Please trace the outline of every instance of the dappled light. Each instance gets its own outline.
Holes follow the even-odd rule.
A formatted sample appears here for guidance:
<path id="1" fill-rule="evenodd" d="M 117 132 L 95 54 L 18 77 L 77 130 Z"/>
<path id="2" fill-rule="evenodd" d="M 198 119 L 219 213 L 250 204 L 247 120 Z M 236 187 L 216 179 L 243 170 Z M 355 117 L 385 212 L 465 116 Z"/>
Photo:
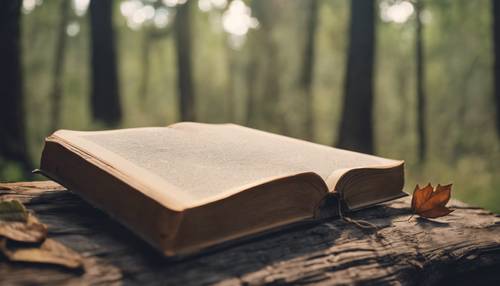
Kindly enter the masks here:
<path id="1" fill-rule="evenodd" d="M 231 35 L 230 41 L 231 45 L 235 48 L 239 48 L 244 43 L 245 35 L 248 33 L 249 29 L 254 29 L 258 27 L 258 20 L 251 15 L 251 10 L 243 1 L 239 0 L 233 0 L 228 9 L 222 16 L 222 23 L 225 31 Z"/>
<path id="2" fill-rule="evenodd" d="M 75 13 L 78 16 L 83 16 L 87 12 L 90 2 L 90 0 L 72 0 Z"/>
<path id="3" fill-rule="evenodd" d="M 227 5 L 227 0 L 198 0 L 198 6 L 200 10 L 204 12 L 208 12 L 213 10 L 215 9 L 219 10 L 224 9 Z"/>
<path id="4" fill-rule="evenodd" d="M 127 23 L 128 27 L 134 30 L 138 29 L 143 25 L 149 22 L 153 23 L 157 26 L 163 28 L 168 24 L 168 10 L 164 9 L 160 9 L 156 10 L 152 5 L 144 4 L 138 0 L 129 0 L 127 1 L 123 1 L 120 5 L 120 11 L 123 16 L 127 19 Z"/>
<path id="5" fill-rule="evenodd" d="M 43 0 L 23 0 L 22 5 L 22 11 L 26 14 L 28 14 L 32 12 L 36 7 L 41 5 L 43 4 Z"/>
<path id="6" fill-rule="evenodd" d="M 385 0 L 380 2 L 380 13 L 381 19 L 385 22 L 392 22 L 400 24 L 404 23 L 409 20 L 410 16 L 414 13 L 414 9 L 413 4 L 409 1 L 398 1 L 391 4 L 392 1 Z"/>
<path id="7" fill-rule="evenodd" d="M 78 22 L 72 22 L 66 26 L 66 32 L 68 36 L 73 37 L 77 35 L 80 31 L 80 26 Z"/>

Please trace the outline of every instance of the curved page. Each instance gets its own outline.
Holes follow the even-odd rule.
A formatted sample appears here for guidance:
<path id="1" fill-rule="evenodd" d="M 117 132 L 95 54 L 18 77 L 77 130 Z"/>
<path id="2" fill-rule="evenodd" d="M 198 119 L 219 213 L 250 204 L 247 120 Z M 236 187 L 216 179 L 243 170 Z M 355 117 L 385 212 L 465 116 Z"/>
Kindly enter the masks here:
<path id="1" fill-rule="evenodd" d="M 354 168 L 393 166 L 402 162 L 364 154 L 342 150 L 231 124 L 207 124 L 186 122 L 175 124 L 168 127 L 138 128 L 95 132 L 58 131 L 55 135 L 68 142 L 73 146 L 98 159 L 123 174 L 150 186 L 154 192 L 147 194 L 158 200 L 166 202 L 159 197 L 169 197 L 174 201 L 180 201 L 183 207 L 193 207 L 230 196 L 245 189 L 279 178 L 306 172 L 315 172 L 326 181 L 330 175 Z"/>

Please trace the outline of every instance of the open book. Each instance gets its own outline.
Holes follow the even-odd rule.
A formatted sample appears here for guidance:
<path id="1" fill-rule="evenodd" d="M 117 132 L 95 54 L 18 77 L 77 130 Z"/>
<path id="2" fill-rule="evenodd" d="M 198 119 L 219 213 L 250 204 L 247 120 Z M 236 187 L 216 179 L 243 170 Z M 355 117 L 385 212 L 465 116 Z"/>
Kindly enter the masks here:
<path id="1" fill-rule="evenodd" d="M 210 246 L 301 221 L 321 218 L 324 209 L 329 213 L 337 213 L 339 205 L 345 211 L 355 210 L 403 196 L 404 171 L 403 162 L 334 148 L 231 124 L 207 124 L 184 122 L 165 127 L 139 128 L 106 131 L 86 132 L 59 130 L 47 138 L 41 160 L 41 172 L 75 192 L 125 225 L 167 256 L 190 254 Z M 328 203 L 331 197 L 336 197 L 342 204 Z"/>

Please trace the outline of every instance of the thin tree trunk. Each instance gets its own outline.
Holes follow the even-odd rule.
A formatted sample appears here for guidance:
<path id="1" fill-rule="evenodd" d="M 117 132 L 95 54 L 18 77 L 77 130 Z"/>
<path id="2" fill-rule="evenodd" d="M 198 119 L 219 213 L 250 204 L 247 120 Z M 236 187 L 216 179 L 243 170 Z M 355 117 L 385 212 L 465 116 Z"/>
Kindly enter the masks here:
<path id="1" fill-rule="evenodd" d="M 151 38 L 151 32 L 148 30 L 143 32 L 142 44 L 141 51 L 141 72 L 139 86 L 139 98 L 141 98 L 142 105 L 146 103 L 146 99 L 148 96 L 149 89 L 148 89 L 150 69 L 150 63 L 151 43 L 152 39 Z"/>
<path id="2" fill-rule="evenodd" d="M 300 81 L 302 89 L 306 98 L 305 101 L 305 126 L 306 138 L 312 140 L 314 137 L 314 127 L 313 93 L 312 89 L 314 74 L 315 47 L 316 33 L 318 18 L 318 0 L 311 0 L 307 3 L 309 9 L 308 11 L 306 33 L 307 31 L 302 69 L 302 72 Z"/>
<path id="3" fill-rule="evenodd" d="M 226 116 L 228 122 L 234 122 L 235 118 L 235 86 L 234 86 L 236 67 L 234 51 L 226 44 L 227 67 L 228 73 L 227 87 L 226 92 Z"/>
<path id="4" fill-rule="evenodd" d="M 255 106 L 256 86 L 255 88 L 256 83 L 258 66 L 258 56 L 254 45 L 255 39 L 251 39 L 250 45 L 252 45 L 252 47 L 249 58 L 247 62 L 245 77 L 246 88 L 247 90 L 246 101 L 245 106 L 246 104 L 246 119 L 245 121 L 247 126 L 254 127 L 255 123 Z"/>
<path id="5" fill-rule="evenodd" d="M 396 70 L 396 73 L 395 77 L 397 81 L 395 90 L 396 90 L 400 97 L 401 106 L 400 111 L 401 117 L 399 120 L 399 126 L 398 130 L 400 134 L 405 134 L 407 131 L 408 121 L 407 117 L 409 113 L 409 107 L 410 105 L 408 95 L 408 72 L 407 74 L 408 69 L 406 64 L 401 63 Z"/>
<path id="6" fill-rule="evenodd" d="M 70 0 L 61 0 L 60 5 L 60 12 L 59 10 L 60 18 L 58 28 L 58 32 L 55 51 L 54 58 L 54 68 L 52 90 L 50 95 L 52 106 L 51 120 L 50 127 L 52 131 L 56 130 L 59 127 L 61 119 L 61 111 L 62 89 L 62 79 L 66 50 L 66 30 L 69 20 L 69 8 Z"/>
<path id="7" fill-rule="evenodd" d="M 373 153 L 374 149 L 373 142 L 373 77 L 374 61 L 375 39 L 375 1 L 357 0 L 352 0 L 351 5 L 350 40 L 348 54 L 345 84 L 345 90 L 339 136 L 337 146 L 343 148 L 368 153 Z"/>
<path id="8" fill-rule="evenodd" d="M 422 7 L 422 0 L 417 0 L 415 5 L 416 19 L 416 80 L 417 110 L 418 156 L 419 162 L 422 163 L 426 160 L 427 147 L 426 142 L 427 142 L 426 125 L 426 106 L 425 83 L 424 55 L 423 46 L 423 26 L 420 18 Z"/>
<path id="9" fill-rule="evenodd" d="M 464 71 L 462 77 L 455 77 L 450 86 L 456 86 L 461 92 L 457 99 L 457 103 L 458 107 L 456 113 L 456 127 L 459 132 L 458 132 L 455 145 L 453 146 L 452 159 L 452 163 L 456 164 L 459 159 L 461 154 L 468 152 L 467 147 L 467 142 L 463 138 L 465 132 L 467 131 L 466 120 L 468 116 L 467 112 L 469 104 L 468 99 L 468 88 L 474 85 L 469 84 L 473 76 L 474 72 L 477 71 L 477 66 L 479 62 L 479 56 L 475 56 L 475 57 L 472 61 L 467 67 Z"/>
<path id="10" fill-rule="evenodd" d="M 113 0 L 92 0 L 90 3 L 90 11 L 92 46 L 92 89 L 91 100 L 92 114 L 95 119 L 110 125 L 114 125 L 120 122 L 122 115 L 119 93 L 116 55 L 115 44 L 115 37 L 112 24 Z"/>
<path id="11" fill-rule="evenodd" d="M 280 9 L 278 1 L 256 0 L 252 2 L 252 13 L 258 18 L 261 27 L 259 33 L 258 42 L 261 46 L 259 58 L 261 61 L 262 68 L 259 68 L 258 73 L 262 73 L 258 80 L 262 79 L 263 88 L 262 93 L 263 103 L 259 102 L 259 112 L 267 129 L 284 134 L 288 133 L 288 128 L 284 113 L 280 104 L 281 91 L 280 84 L 280 75 L 281 65 L 279 57 L 279 47 L 273 34 L 276 25 L 279 21 L 277 14 L 272 12 Z"/>
<path id="12" fill-rule="evenodd" d="M 0 112 L 0 156 L 7 160 L 13 160 L 19 162 L 27 175 L 31 169 L 31 164 L 29 158 L 25 134 L 26 130 L 25 122 L 24 97 L 22 87 L 22 77 L 21 58 L 20 29 L 21 16 L 20 9 L 22 1 L 18 0 L 0 1 L 0 98 L 3 109 Z"/>
<path id="13" fill-rule="evenodd" d="M 280 84 L 279 69 L 278 49 L 277 44 L 272 36 L 271 31 L 267 31 L 265 35 L 266 61 L 267 62 L 266 73 L 264 84 L 265 113 L 266 124 L 269 124 L 273 128 L 283 134 L 287 134 L 287 128 L 283 113 L 280 106 L 280 95 L 281 91 Z"/>
<path id="14" fill-rule="evenodd" d="M 180 117 L 182 121 L 196 121 L 195 110 L 195 98 L 193 81 L 191 55 L 192 53 L 191 30 L 191 20 L 190 18 L 192 1 L 188 1 L 184 4 L 178 5 L 175 25 L 175 29 L 177 57 L 177 75 L 179 98 Z"/>
<path id="15" fill-rule="evenodd" d="M 494 67 L 494 102 L 496 110 L 496 124 L 497 134 L 500 139 L 500 1 L 492 0 L 493 12 L 493 33 Z"/>

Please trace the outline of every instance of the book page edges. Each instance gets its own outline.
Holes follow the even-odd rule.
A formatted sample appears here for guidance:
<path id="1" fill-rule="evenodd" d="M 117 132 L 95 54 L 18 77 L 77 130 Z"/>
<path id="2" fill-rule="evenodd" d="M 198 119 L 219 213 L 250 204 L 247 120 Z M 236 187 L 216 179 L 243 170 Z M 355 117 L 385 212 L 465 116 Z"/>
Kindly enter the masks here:
<path id="1" fill-rule="evenodd" d="M 290 224 L 307 220 L 312 221 L 317 219 L 316 212 L 327 193 L 323 180 L 318 176 L 312 173 L 305 173 L 290 177 L 287 177 L 254 187 L 245 192 L 236 193 L 230 200 L 216 201 L 195 209 L 186 210 L 184 218 L 178 233 L 175 248 L 179 254 L 192 253 L 223 242 L 236 239 L 270 230 Z M 212 226 L 216 224 L 215 231 Z"/>
<path id="2" fill-rule="evenodd" d="M 78 194 L 83 199 L 120 222 L 130 230 L 141 237 L 167 256 L 174 255 L 173 243 L 183 216 L 183 212 L 174 211 L 165 207 L 158 202 L 148 197 L 143 193 L 117 178 L 108 174 L 107 170 L 96 167 L 91 161 L 87 161 L 78 154 L 67 148 L 58 142 L 47 140 L 42 155 L 40 170 L 36 170 L 48 178 L 57 182 Z M 86 176 L 92 180 L 79 180 L 78 176 Z"/>
<path id="3" fill-rule="evenodd" d="M 328 188 L 329 192 L 338 192 L 337 187 L 338 183 L 342 180 L 342 178 L 346 176 L 349 172 L 357 170 L 370 169 L 389 169 L 399 167 L 404 165 L 404 160 L 393 160 L 392 164 L 377 165 L 362 167 L 351 168 L 347 168 L 339 169 L 334 171 L 327 177 L 326 182 L 325 182 Z"/>
<path id="4" fill-rule="evenodd" d="M 59 130 L 45 140 L 50 141 L 54 141 L 70 149 L 86 160 L 91 162 L 98 167 L 103 169 L 119 179 L 130 185 L 134 188 L 168 208 L 175 211 L 181 211 L 198 207 L 213 202 L 225 199 L 246 190 L 290 177 L 301 176 L 305 175 L 315 177 L 314 184 L 317 188 L 323 189 L 327 193 L 328 188 L 320 175 L 314 172 L 305 172 L 291 173 L 263 178 L 259 180 L 224 191 L 205 199 L 193 199 L 184 193 L 176 187 L 160 177 L 143 168 L 136 165 L 111 151 L 81 137 L 82 134 L 88 135 L 95 134 L 102 132 L 119 132 L 122 130 L 100 131 L 81 131 Z"/>
<path id="5" fill-rule="evenodd" d="M 102 169 L 153 199 L 172 210 L 181 211 L 188 207 L 185 202 L 189 199 L 179 190 L 174 186 L 159 177 L 136 165 L 108 150 L 90 141 L 85 139 L 77 134 L 90 134 L 86 132 L 82 132 L 63 130 L 59 130 L 45 140 L 48 141 L 54 141 L 62 145 L 97 167 Z"/>

